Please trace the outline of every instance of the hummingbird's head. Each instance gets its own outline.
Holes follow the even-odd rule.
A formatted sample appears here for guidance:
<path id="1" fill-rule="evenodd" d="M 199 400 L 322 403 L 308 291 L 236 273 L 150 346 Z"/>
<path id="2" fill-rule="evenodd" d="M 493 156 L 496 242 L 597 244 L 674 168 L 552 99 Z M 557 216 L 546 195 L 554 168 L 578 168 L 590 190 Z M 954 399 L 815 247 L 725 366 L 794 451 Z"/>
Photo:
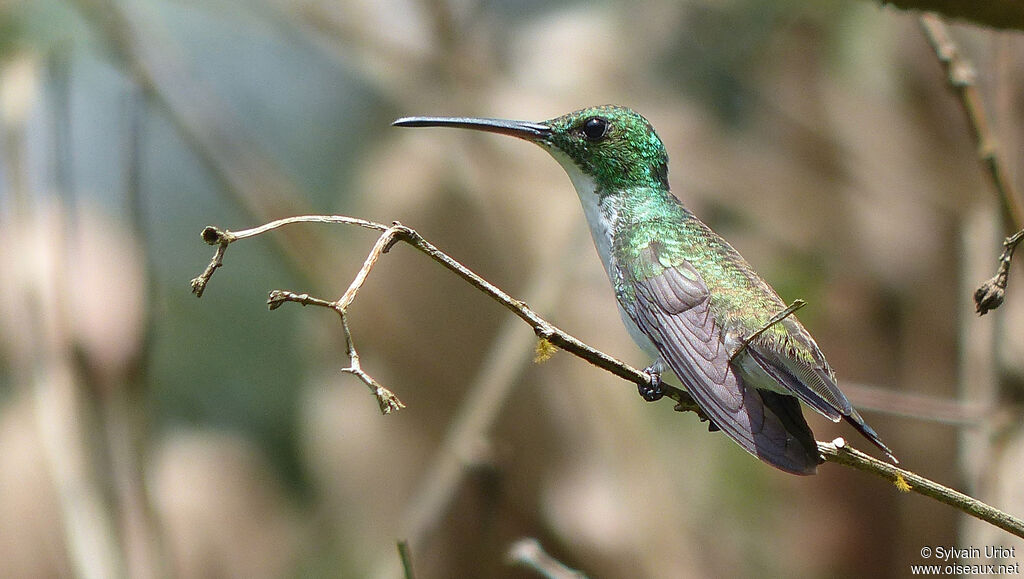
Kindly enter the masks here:
<path id="1" fill-rule="evenodd" d="M 550 128 L 550 136 L 536 141 L 550 151 L 571 172 L 566 162 L 571 161 L 580 171 L 594 180 L 599 189 L 618 190 L 630 187 L 643 186 L 668 188 L 667 166 L 668 160 L 664 145 L 646 118 L 629 108 L 611 105 L 607 105 L 579 110 L 542 123 Z"/>
<path id="2" fill-rule="evenodd" d="M 668 188 L 667 169 L 668 158 L 664 146 L 648 121 L 640 114 L 626 107 L 606 105 L 583 109 L 540 123 L 480 118 L 448 117 L 408 117 L 395 120 L 394 126 L 447 126 L 473 129 L 515 136 L 536 143 L 549 151 L 572 175 L 577 172 L 587 176 L 599 190 L 612 191 L 641 186 Z"/>

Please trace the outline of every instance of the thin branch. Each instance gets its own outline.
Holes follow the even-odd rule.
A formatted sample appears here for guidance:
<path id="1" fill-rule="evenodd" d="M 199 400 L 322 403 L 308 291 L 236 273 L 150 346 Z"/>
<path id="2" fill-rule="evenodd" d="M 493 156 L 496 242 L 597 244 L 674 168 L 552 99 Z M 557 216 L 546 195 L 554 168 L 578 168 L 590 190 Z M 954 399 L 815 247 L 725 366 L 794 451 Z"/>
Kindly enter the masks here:
<path id="1" fill-rule="evenodd" d="M 202 240 L 210 245 L 217 245 L 218 249 L 204 271 L 190 282 L 192 291 L 197 297 L 201 297 L 209 281 L 216 269 L 223 265 L 223 257 L 228 245 L 238 240 L 259 235 L 289 224 L 301 222 L 332 223 L 340 223 L 349 224 L 380 231 L 387 231 L 388 227 L 382 224 L 361 219 L 338 215 L 303 215 L 275 220 L 261 226 L 236 232 L 227 231 L 208 225 L 201 233 Z"/>
<path id="2" fill-rule="evenodd" d="M 530 325 L 537 336 L 566 351 L 639 386 L 651 386 L 651 376 L 645 372 L 634 368 L 584 343 L 573 336 L 544 320 L 523 302 L 513 298 L 434 246 L 412 229 L 405 228 L 404 234 L 400 238 L 436 261 L 508 309 Z M 693 411 L 704 416 L 694 400 L 685 391 L 662 383 L 661 387 L 667 396 L 677 402 L 675 409 L 679 411 Z"/>
<path id="3" fill-rule="evenodd" d="M 991 131 L 981 96 L 975 84 L 976 73 L 970 62 L 962 56 L 957 46 L 953 41 L 942 18 L 934 13 L 923 13 L 919 19 L 920 26 L 946 73 L 950 88 L 957 95 L 966 116 L 977 150 L 979 160 L 985 168 L 1000 201 L 1007 231 L 1015 231 L 1024 227 L 1024 209 L 1001 160 L 998 153 L 997 140 Z"/>
<path id="4" fill-rule="evenodd" d="M 397 221 L 380 236 L 367 257 L 359 271 L 344 294 L 337 301 L 337 309 L 341 312 L 345 311 L 354 299 L 359 290 L 365 282 L 370 271 L 382 254 L 390 250 L 396 240 L 396 236 L 404 227 Z"/>
<path id="5" fill-rule="evenodd" d="M 395 236 L 405 228 L 396 221 L 391 227 L 385 229 L 369 254 L 360 270 L 342 297 L 334 301 L 329 301 L 303 294 L 298 294 L 284 290 L 272 290 L 268 298 L 268 306 L 272 311 L 287 302 L 330 308 L 340 315 L 345 337 L 347 354 L 350 360 L 350 365 L 340 371 L 356 376 L 369 388 L 376 398 L 382 414 L 388 414 L 405 407 L 395 394 L 382 385 L 362 368 L 347 319 L 347 309 L 364 283 L 370 271 L 383 253 L 387 252 L 395 240 Z M 213 229 L 219 234 L 209 236 L 214 243 L 218 243 L 218 250 L 211 264 L 222 258 L 226 245 L 232 241 L 260 234 L 285 224 L 304 221 L 354 224 L 378 230 L 375 223 L 336 216 L 326 220 L 312 218 L 316 216 L 302 216 L 302 218 L 278 220 L 273 227 L 264 226 L 233 234 L 229 232 Z M 206 232 L 212 229 L 208 227 L 204 232 L 204 240 Z M 193 279 L 193 292 L 196 286 Z M 207 271 L 215 269 L 208 266 Z M 217 241 L 227 239 L 231 241 Z"/>
<path id="6" fill-rule="evenodd" d="M 342 319 L 351 366 L 343 371 L 357 375 L 373 390 L 381 405 L 382 412 L 387 413 L 382 396 L 394 396 L 361 370 L 342 302 L 348 295 L 347 307 L 377 260 L 396 242 L 401 241 L 413 246 L 504 306 L 529 324 L 539 337 L 597 366 L 638 385 L 650 385 L 651 376 L 587 345 L 541 318 L 524 303 L 513 298 L 428 242 L 414 230 L 395 222 L 390 226 L 343 216 L 302 216 L 274 221 L 267 225 L 235 233 L 208 226 L 203 233 L 204 240 L 219 247 L 204 274 L 215 270 L 222 262 L 227 245 L 236 240 L 266 232 L 290 223 L 305 222 L 343 223 L 357 225 L 382 232 L 360 271 L 341 299 L 332 301 L 280 290 L 272 291 L 268 302 L 272 310 L 286 301 L 329 308 L 337 312 Z M 853 467 L 894 482 L 902 490 L 910 490 L 937 500 L 1016 535 L 1024 538 L 1024 521 L 910 471 L 893 466 L 847 446 L 841 438 L 830 443 L 818 442 L 819 450 L 826 461 Z M 675 409 L 680 411 L 691 410 L 701 415 L 700 409 L 685 391 L 662 384 L 668 396 L 677 402 Z M 193 290 L 199 295 L 209 280 L 209 275 L 192 280 Z M 393 398 L 398 405 L 391 410 L 399 409 L 402 404 Z"/>
<path id="7" fill-rule="evenodd" d="M 640 386 L 651 386 L 651 376 L 592 347 L 546 321 L 521 301 L 515 299 L 430 243 L 414 230 L 396 222 L 391 226 L 351 217 L 337 215 L 327 216 L 306 215 L 280 219 L 262 226 L 236 232 L 209 226 L 202 231 L 202 238 L 207 244 L 219 246 L 203 274 L 190 281 L 193 293 L 200 297 L 215 270 L 222 265 L 227 246 L 237 240 L 258 235 L 289 224 L 303 222 L 336 223 L 350 224 L 384 232 L 349 290 L 361 286 L 360 277 L 376 262 L 374 251 L 378 256 L 396 242 L 402 241 L 424 253 L 511 311 L 530 325 L 538 337 L 599 367 Z M 341 301 L 331 302 L 303 294 L 272 292 L 268 305 L 273 309 L 288 301 L 337 309 Z M 698 405 L 685 391 L 667 384 L 660 384 L 666 396 L 676 401 L 676 411 L 693 411 L 704 417 Z M 386 237 L 384 247 L 376 251 Z"/>
<path id="8" fill-rule="evenodd" d="M 388 414 L 406 407 L 397 396 L 362 369 L 359 356 L 355 346 L 347 319 L 346 310 L 340 307 L 338 301 L 329 301 L 303 294 L 299 294 L 284 290 L 274 290 L 269 293 L 268 307 L 272 310 L 287 302 L 293 302 L 305 306 L 310 305 L 328 308 L 338 313 L 341 319 L 346 342 L 346 351 L 351 364 L 340 371 L 354 375 L 367 386 L 374 395 L 383 414 Z"/>
<path id="9" fill-rule="evenodd" d="M 909 490 L 951 506 L 967 514 L 996 526 L 1014 535 L 1024 538 L 1024 521 L 965 494 L 930 480 L 915 473 L 876 459 L 847 445 L 843 438 L 838 438 L 830 443 L 818 442 L 818 449 L 826 461 L 852 467 L 889 480 L 898 486 L 902 484 L 909 485 Z"/>
<path id="10" fill-rule="evenodd" d="M 342 369 L 343 373 L 351 373 L 364 382 L 377 399 L 382 414 L 388 414 L 406 407 L 395 394 L 383 386 L 362 369 L 359 356 L 356 350 L 344 310 L 339 309 L 338 312 L 341 317 L 345 335 L 347 352 L 350 359 L 350 366 Z"/>
<path id="11" fill-rule="evenodd" d="M 806 305 L 806 301 L 797 298 L 792 304 L 776 314 L 765 324 L 758 330 L 746 337 L 742 339 L 740 344 L 730 356 L 729 361 L 730 363 L 741 353 L 746 350 L 750 343 L 757 339 L 757 338 L 774 325 L 779 323 Z"/>
<path id="12" fill-rule="evenodd" d="M 949 85 L 961 103 L 975 143 L 979 160 L 985 168 L 999 201 L 1006 230 L 1015 231 L 1024 229 L 1024 209 L 998 151 L 997 140 L 991 131 L 980 94 L 975 84 L 976 74 L 970 62 L 963 57 L 953 40 L 942 18 L 935 13 L 923 13 L 919 19 L 920 26 L 946 73 Z M 977 312 L 980 316 L 1002 304 L 1006 285 L 1010 259 L 1020 237 L 1019 233 L 1005 241 L 1003 255 L 1000 259 L 999 274 L 982 284 L 974 293 Z M 1011 247 L 1010 239 L 1016 238 Z"/>

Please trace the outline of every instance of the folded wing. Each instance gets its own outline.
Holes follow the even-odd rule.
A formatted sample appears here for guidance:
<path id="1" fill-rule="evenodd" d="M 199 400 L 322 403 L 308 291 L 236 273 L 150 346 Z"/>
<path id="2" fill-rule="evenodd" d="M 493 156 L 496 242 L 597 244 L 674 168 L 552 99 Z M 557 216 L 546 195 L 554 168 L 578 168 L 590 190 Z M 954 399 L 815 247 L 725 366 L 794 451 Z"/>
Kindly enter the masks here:
<path id="1" fill-rule="evenodd" d="M 747 386 L 730 364 L 730 353 L 723 343 L 721 331 L 710 309 L 710 293 L 698 272 L 685 261 L 673 267 L 660 266 L 655 248 L 649 247 L 640 252 L 641 262 L 627 271 L 623 282 L 631 288 L 635 297 L 630 306 L 623 309 L 650 338 L 659 352 L 709 418 L 724 432 L 749 452 L 775 467 L 797 474 L 813 474 L 820 459 L 814 438 L 803 417 L 797 398 Z"/>

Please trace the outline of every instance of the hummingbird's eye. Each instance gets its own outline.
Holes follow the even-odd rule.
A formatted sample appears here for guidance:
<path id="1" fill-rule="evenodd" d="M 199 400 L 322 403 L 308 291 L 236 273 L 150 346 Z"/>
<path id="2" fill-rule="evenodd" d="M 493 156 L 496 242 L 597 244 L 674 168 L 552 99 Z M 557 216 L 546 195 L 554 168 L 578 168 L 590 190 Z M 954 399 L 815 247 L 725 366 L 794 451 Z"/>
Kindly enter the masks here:
<path id="1" fill-rule="evenodd" d="M 585 137 L 591 141 L 597 141 L 606 136 L 609 128 L 609 122 L 603 118 L 597 117 L 592 117 L 583 122 L 582 131 Z"/>

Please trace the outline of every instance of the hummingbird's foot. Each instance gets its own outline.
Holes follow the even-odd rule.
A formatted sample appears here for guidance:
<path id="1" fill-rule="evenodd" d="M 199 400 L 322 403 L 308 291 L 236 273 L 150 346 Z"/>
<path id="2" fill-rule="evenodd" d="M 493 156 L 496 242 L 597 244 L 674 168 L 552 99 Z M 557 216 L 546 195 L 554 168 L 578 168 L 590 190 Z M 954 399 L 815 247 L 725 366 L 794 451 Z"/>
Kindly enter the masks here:
<path id="1" fill-rule="evenodd" d="M 645 369 L 645 373 L 649 376 L 650 380 L 647 384 L 638 385 L 638 391 L 642 398 L 650 403 L 661 399 L 664 395 L 664 391 L 662 387 L 661 372 L 660 362 L 656 362 Z"/>

